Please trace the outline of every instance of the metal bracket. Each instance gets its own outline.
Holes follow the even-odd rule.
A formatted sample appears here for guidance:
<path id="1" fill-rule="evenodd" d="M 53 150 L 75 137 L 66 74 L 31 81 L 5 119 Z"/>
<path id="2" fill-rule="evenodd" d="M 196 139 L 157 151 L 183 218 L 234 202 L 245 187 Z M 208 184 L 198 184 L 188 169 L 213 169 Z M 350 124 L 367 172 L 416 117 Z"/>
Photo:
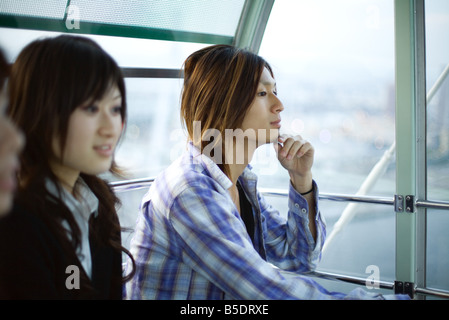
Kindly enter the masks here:
<path id="1" fill-rule="evenodd" d="M 414 202 L 415 197 L 412 195 L 403 196 L 401 195 L 395 195 L 394 198 L 394 202 L 395 212 L 406 212 L 411 213 L 415 211 L 415 200 Z"/>
<path id="2" fill-rule="evenodd" d="M 415 212 L 415 203 L 414 198 L 416 198 L 412 195 L 407 195 L 405 198 L 405 206 L 406 212 L 413 213 L 411 212 Z"/>
<path id="3" fill-rule="evenodd" d="M 395 212 L 403 212 L 404 208 L 404 201 L 403 196 L 399 195 L 395 195 L 394 198 L 394 202 Z"/>
<path id="4" fill-rule="evenodd" d="M 414 297 L 415 288 L 414 283 L 410 282 L 406 282 L 396 281 L 394 283 L 394 290 L 395 294 L 405 294 L 409 295 L 412 300 Z"/>

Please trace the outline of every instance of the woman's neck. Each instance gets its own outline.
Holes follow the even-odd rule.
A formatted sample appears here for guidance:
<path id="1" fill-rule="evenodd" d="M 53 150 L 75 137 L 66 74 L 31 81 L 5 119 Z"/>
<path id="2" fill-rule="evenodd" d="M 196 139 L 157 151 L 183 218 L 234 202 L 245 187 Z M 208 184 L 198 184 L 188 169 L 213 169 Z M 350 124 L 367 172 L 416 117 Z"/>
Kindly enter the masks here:
<path id="1" fill-rule="evenodd" d="M 251 161 L 255 152 L 255 148 L 250 148 L 246 145 L 248 144 L 240 145 L 233 144 L 231 148 L 233 151 L 231 155 L 229 152 L 225 155 L 228 163 L 230 174 L 230 179 L 235 187 L 237 180 Z"/>
<path id="2" fill-rule="evenodd" d="M 50 163 L 51 170 L 57 178 L 61 186 L 74 196 L 75 196 L 74 188 L 77 181 L 80 175 L 80 171 L 71 169 L 66 166 L 64 166 L 57 162 L 54 161 Z"/>

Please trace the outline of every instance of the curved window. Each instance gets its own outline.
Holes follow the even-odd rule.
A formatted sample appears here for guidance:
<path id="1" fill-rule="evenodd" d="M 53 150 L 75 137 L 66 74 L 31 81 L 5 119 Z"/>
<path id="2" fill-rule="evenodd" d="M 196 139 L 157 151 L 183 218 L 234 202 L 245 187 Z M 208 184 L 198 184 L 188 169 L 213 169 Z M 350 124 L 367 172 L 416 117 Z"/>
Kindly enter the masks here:
<path id="1" fill-rule="evenodd" d="M 382 289 L 400 289 L 404 282 L 411 282 L 419 299 L 429 294 L 449 298 L 449 260 L 444 247 L 449 241 L 449 233 L 445 232 L 449 223 L 449 96 L 449 5 L 448 0 L 313 0 L 266 0 L 192 1 L 166 0 L 162 6 L 154 1 L 130 1 L 122 8 L 123 1 L 64 1 L 46 0 L 41 2 L 4 0 L 0 4 L 0 44 L 11 62 L 26 44 L 37 38 L 65 33 L 78 33 L 92 38 L 114 57 L 123 70 L 127 87 L 128 119 L 125 132 L 116 154 L 116 160 L 126 174 L 125 181 L 109 177 L 122 202 L 119 214 L 121 225 L 131 230 L 123 233 L 123 244 L 128 247 L 141 199 L 155 176 L 179 156 L 187 144 L 179 114 L 182 83 L 181 75 L 183 60 L 193 52 L 212 43 L 226 43 L 256 51 L 270 63 L 274 70 L 279 96 L 286 108 L 282 113 L 282 133 L 301 135 L 315 146 L 314 178 L 320 189 L 320 207 L 327 224 L 327 239 L 317 274 L 329 290 L 349 291 L 355 283 L 363 285 L 374 276 L 380 278 Z M 259 178 L 259 187 L 271 204 L 283 213 L 287 212 L 286 192 L 289 176 L 277 161 L 273 146 L 267 145 L 258 149 L 251 164 Z M 72 19 L 80 12 L 80 29 L 73 30 Z M 325 281 L 322 276 L 351 282 Z"/>
<path id="2" fill-rule="evenodd" d="M 449 200 L 449 190 L 448 186 L 449 176 L 449 81 L 447 75 L 449 64 L 449 2 L 442 0 L 426 0 L 426 64 L 427 86 L 429 92 L 437 83 L 438 89 L 428 102 L 427 109 L 427 176 L 428 198 L 436 200 Z"/>
<path id="3" fill-rule="evenodd" d="M 313 173 L 321 192 L 345 194 L 386 195 L 392 196 L 395 191 L 395 172 L 394 151 L 391 147 L 395 140 L 395 111 L 394 3 L 390 0 L 336 1 L 331 0 L 301 1 L 278 0 L 274 4 L 261 46 L 260 53 L 274 68 L 280 98 L 284 105 L 282 130 L 286 133 L 299 134 L 312 142 L 316 149 Z M 320 206 L 328 224 L 328 239 L 319 270 L 356 276 L 364 278 L 368 276 L 367 267 L 374 265 L 379 268 L 381 280 L 394 280 L 395 262 L 394 240 L 395 234 L 393 207 L 368 204 L 341 203 L 322 201 Z M 266 159 L 259 173 L 262 187 L 285 188 L 288 181 L 287 173 L 281 167 L 270 168 Z M 338 220 L 344 225 L 341 229 L 333 228 Z M 375 165 L 383 158 L 381 170 Z M 277 203 L 286 199 L 272 199 Z"/>
<path id="4" fill-rule="evenodd" d="M 427 198 L 434 201 L 449 201 L 448 183 L 449 179 L 449 61 L 449 2 L 442 0 L 425 0 L 426 34 L 426 70 L 428 99 L 427 108 Z M 449 256 L 444 251 L 444 244 L 449 243 L 449 235 L 446 230 L 449 225 L 449 210 L 443 211 L 439 210 L 427 209 L 426 266 L 426 275 L 427 287 L 445 290 L 449 290 L 449 278 L 447 274 L 449 267 Z"/>

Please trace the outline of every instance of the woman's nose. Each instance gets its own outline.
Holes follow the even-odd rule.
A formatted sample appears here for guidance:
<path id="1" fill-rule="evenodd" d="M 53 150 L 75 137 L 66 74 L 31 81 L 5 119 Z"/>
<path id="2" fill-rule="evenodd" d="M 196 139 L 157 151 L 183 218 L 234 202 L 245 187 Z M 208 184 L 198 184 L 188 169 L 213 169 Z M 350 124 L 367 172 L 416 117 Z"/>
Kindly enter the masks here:
<path id="1" fill-rule="evenodd" d="M 279 113 L 283 111 L 284 109 L 284 107 L 282 103 L 279 98 L 276 97 L 276 100 L 273 105 L 272 110 L 275 113 Z"/>
<path id="2" fill-rule="evenodd" d="M 110 113 L 108 112 L 104 112 L 101 116 L 99 128 L 99 132 L 101 135 L 109 137 L 119 135 L 122 129 L 122 126 L 121 117 Z"/>

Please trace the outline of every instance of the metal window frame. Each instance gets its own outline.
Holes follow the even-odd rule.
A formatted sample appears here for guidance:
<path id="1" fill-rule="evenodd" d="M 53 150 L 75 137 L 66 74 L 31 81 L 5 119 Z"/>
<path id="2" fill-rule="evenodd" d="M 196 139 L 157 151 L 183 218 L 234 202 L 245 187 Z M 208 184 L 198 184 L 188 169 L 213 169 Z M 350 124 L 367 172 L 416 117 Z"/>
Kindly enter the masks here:
<path id="1" fill-rule="evenodd" d="M 426 151 L 426 97 L 425 10 L 424 0 L 395 0 L 395 33 L 396 65 L 396 194 L 406 197 L 427 200 Z M 409 211 L 396 211 L 396 293 L 403 293 L 404 283 L 410 286 L 426 288 L 426 208 L 413 206 Z"/>
<path id="2" fill-rule="evenodd" d="M 184 77 L 184 71 L 181 69 L 156 68 L 155 68 L 126 68 L 121 68 L 124 78 L 149 78 L 170 79 L 178 79 Z"/>
<path id="3" fill-rule="evenodd" d="M 234 46 L 246 49 L 256 53 L 258 52 L 262 41 L 264 32 L 273 6 L 275 0 L 261 0 L 259 1 L 245 1 L 245 3 L 242 14 L 233 43 Z"/>
<path id="4" fill-rule="evenodd" d="M 171 41 L 200 43 L 213 44 L 232 44 L 233 37 L 211 34 L 199 33 L 171 30 L 133 26 L 133 27 L 109 24 L 89 22 L 82 22 L 79 29 L 68 29 L 64 20 L 49 18 L 42 18 L 4 14 L 0 14 L 0 27 L 24 29 L 50 31 L 77 34 L 86 34 L 111 36 Z"/>
<path id="5" fill-rule="evenodd" d="M 425 0 L 415 0 L 414 7 L 414 14 L 415 26 L 414 30 L 415 36 L 414 50 L 415 58 L 415 71 L 416 77 L 415 81 L 416 117 L 415 121 L 416 131 L 416 169 L 416 182 L 415 199 L 427 201 L 427 100 L 426 71 L 426 43 L 425 20 Z M 416 213 L 415 266 L 415 287 L 423 288 L 427 287 L 426 281 L 427 245 L 427 207 L 415 207 Z M 424 296 L 417 295 L 418 300 Z"/>
<path id="6" fill-rule="evenodd" d="M 237 28 L 234 36 L 191 32 L 134 26 L 126 26 L 104 23 L 100 23 L 84 21 L 80 24 L 79 29 L 70 29 L 66 27 L 67 9 L 70 4 L 70 0 L 68 0 L 64 16 L 62 19 L 54 18 L 34 17 L 0 13 L 0 27 L 25 29 L 51 31 L 67 33 L 84 34 L 89 34 L 147 39 L 212 44 L 230 44 L 256 52 L 258 52 L 269 16 L 275 0 L 260 0 L 256 1 L 250 0 L 245 1 Z"/>

